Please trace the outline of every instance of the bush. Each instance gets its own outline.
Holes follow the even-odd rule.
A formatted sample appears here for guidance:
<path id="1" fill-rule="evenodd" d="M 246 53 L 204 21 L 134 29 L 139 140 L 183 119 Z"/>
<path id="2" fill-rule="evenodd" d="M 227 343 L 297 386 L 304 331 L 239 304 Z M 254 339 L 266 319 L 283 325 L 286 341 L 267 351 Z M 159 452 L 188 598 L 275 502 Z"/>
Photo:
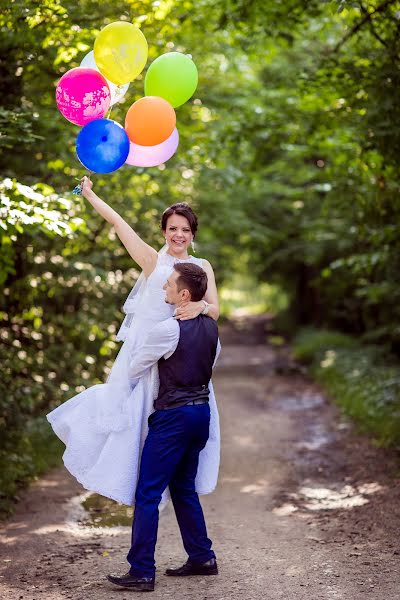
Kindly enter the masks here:
<path id="1" fill-rule="evenodd" d="M 26 426 L 23 431 L 19 429 L 11 430 L 5 439 L 0 450 L 0 517 L 4 517 L 13 512 L 13 501 L 19 499 L 17 495 L 19 490 L 38 475 L 44 472 L 49 468 L 60 464 L 64 446 L 54 434 L 44 416 L 27 422 Z"/>
<path id="2" fill-rule="evenodd" d="M 327 330 L 316 330 L 311 328 L 301 330 L 295 338 L 293 351 L 296 359 L 306 363 L 311 363 L 315 357 L 329 349 L 344 348 L 350 349 L 358 347 L 357 341 L 353 338 L 340 332 Z"/>
<path id="3" fill-rule="evenodd" d="M 400 447 L 400 365 L 386 350 L 374 345 L 362 345 L 358 340 L 334 331 L 321 331 L 308 329 L 301 332 L 294 341 L 294 353 L 297 358 L 310 364 L 311 373 L 325 388 L 347 415 L 355 419 L 362 431 L 372 434 L 380 445 Z"/>

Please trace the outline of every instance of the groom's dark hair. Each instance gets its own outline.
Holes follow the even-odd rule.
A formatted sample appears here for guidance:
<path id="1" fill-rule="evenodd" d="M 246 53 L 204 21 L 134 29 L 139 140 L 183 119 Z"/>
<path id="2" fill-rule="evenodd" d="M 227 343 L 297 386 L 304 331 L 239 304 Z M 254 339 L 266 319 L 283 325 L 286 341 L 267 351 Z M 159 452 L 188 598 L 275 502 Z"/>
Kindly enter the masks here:
<path id="1" fill-rule="evenodd" d="M 176 281 L 179 292 L 183 289 L 188 289 L 191 295 L 191 300 L 196 302 L 202 300 L 206 292 L 208 280 L 206 272 L 202 268 L 195 264 L 187 263 L 177 263 L 173 266 L 179 275 Z"/>

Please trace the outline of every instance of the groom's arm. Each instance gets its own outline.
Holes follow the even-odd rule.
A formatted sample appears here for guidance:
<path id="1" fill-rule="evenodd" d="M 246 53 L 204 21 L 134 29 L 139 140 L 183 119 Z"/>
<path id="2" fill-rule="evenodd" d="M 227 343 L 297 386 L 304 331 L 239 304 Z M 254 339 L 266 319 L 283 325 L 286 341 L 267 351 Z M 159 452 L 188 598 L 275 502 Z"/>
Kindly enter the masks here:
<path id="1" fill-rule="evenodd" d="M 136 379 L 141 377 L 145 372 L 149 368 L 154 364 L 162 357 L 166 355 L 171 355 L 175 350 L 178 344 L 180 332 L 179 324 L 175 319 L 171 318 L 159 323 L 151 329 L 143 343 L 136 348 L 134 358 L 130 361 L 129 374 L 129 379 Z"/>

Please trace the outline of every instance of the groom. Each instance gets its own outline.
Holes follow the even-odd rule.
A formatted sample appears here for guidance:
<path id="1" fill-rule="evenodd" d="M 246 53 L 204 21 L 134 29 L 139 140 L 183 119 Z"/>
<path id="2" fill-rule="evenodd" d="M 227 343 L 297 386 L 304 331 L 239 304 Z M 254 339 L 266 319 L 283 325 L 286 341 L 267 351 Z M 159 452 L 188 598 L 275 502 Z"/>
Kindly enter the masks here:
<path id="1" fill-rule="evenodd" d="M 171 576 L 216 575 L 218 571 L 215 555 L 211 549 L 212 541 L 208 538 L 203 513 L 195 488 L 195 482 L 200 452 L 205 447 L 209 434 L 210 413 L 208 384 L 210 380 L 218 343 L 218 330 L 216 322 L 202 313 L 195 319 L 180 321 L 170 318 L 156 325 L 151 331 L 137 353 L 138 358 L 130 363 L 130 378 L 137 379 L 158 360 L 160 384 L 159 392 L 154 404 L 155 411 L 149 417 L 149 430 L 142 453 L 139 478 L 136 493 L 131 547 L 127 559 L 131 566 L 129 572 L 124 576 L 108 575 L 107 579 L 114 584 L 138 591 L 153 591 L 155 582 L 155 566 L 154 555 L 157 537 L 158 521 L 158 506 L 163 492 L 168 485 L 188 560 L 181 568 L 167 569 L 166 574 Z M 166 302 L 176 306 L 185 301 L 201 301 L 207 289 L 207 275 L 201 267 L 190 263 L 176 263 L 171 275 L 164 286 Z"/>

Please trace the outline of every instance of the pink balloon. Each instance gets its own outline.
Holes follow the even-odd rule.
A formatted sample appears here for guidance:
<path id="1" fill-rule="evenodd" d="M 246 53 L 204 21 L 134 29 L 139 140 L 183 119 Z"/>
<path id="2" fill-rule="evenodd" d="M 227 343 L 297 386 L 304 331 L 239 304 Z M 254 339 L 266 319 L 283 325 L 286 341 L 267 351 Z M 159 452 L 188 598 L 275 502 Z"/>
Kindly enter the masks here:
<path id="1" fill-rule="evenodd" d="M 77 67 L 70 70 L 61 77 L 56 89 L 56 100 L 59 110 L 66 119 L 75 124 L 82 126 L 95 119 L 103 118 L 107 112 L 109 108 L 111 100 L 111 94 L 106 80 L 103 75 L 94 69 L 88 68 Z"/>
<path id="2" fill-rule="evenodd" d="M 179 143 L 179 135 L 177 129 L 175 128 L 170 136 L 163 142 L 157 145 L 151 146 L 142 146 L 131 142 L 129 154 L 126 161 L 126 164 L 139 167 L 151 167 L 160 165 L 170 159 L 176 151 Z"/>

